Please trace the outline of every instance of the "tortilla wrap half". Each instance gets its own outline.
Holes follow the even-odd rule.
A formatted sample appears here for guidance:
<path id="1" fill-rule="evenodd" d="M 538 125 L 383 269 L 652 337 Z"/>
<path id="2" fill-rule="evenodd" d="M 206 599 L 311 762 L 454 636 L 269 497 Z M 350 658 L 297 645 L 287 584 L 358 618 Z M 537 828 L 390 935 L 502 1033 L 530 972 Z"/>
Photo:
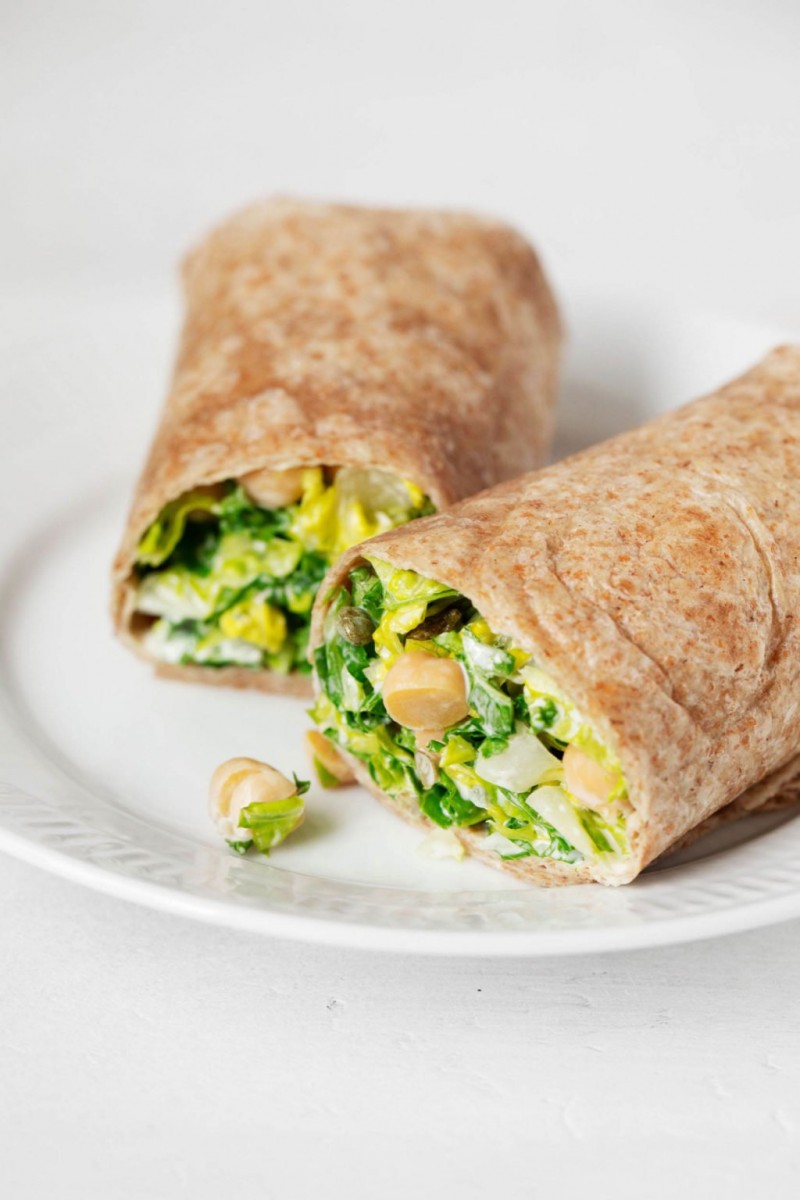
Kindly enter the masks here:
<path id="1" fill-rule="evenodd" d="M 800 345 L 777 348 L 748 373 L 705 398 L 558 464 L 492 489 L 451 509 L 352 549 L 334 566 L 321 590 L 312 625 L 312 648 L 323 642 L 327 598 L 365 555 L 446 585 L 469 599 L 491 628 L 525 651 L 592 726 L 623 770 L 630 806 L 626 824 L 628 850 L 621 862 L 602 854 L 570 863 L 532 856 L 505 862 L 485 847 L 481 827 L 453 828 L 469 852 L 538 885 L 558 885 L 579 882 L 628 883 L 665 850 L 688 839 L 691 831 L 757 809 L 796 801 L 800 771 Z M 363 761 L 348 755 L 358 777 L 374 794 L 411 820 L 427 824 L 413 795 L 390 796 L 375 784 Z"/>
<path id="2" fill-rule="evenodd" d="M 137 557 L 141 540 L 169 503 L 194 490 L 261 471 L 298 473 L 296 468 L 335 468 L 375 469 L 410 483 L 438 511 L 467 496 L 542 463 L 550 446 L 562 336 L 556 303 L 534 252 L 521 236 L 503 223 L 460 213 L 372 209 L 277 198 L 252 205 L 217 228 L 184 260 L 183 273 L 186 315 L 170 391 L 137 489 L 113 570 L 113 621 L 122 641 L 143 657 L 153 659 L 145 639 L 153 617 L 137 615 Z M 192 680 L 302 694 L 311 690 L 308 677 L 245 665 L 202 666 L 185 660 L 157 663 L 159 673 Z"/>

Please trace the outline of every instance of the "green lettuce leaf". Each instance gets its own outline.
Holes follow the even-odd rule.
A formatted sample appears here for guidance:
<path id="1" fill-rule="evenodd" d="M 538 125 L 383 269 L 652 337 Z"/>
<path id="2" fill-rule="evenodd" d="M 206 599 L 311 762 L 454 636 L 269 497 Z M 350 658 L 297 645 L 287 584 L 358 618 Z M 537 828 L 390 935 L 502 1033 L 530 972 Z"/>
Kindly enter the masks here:
<path id="1" fill-rule="evenodd" d="M 350 580 L 352 588 L 352 604 L 365 610 L 371 618 L 376 626 L 380 621 L 383 611 L 383 587 L 380 580 L 368 565 L 362 565 L 353 569 L 350 574 Z"/>
<path id="2" fill-rule="evenodd" d="M 456 597 L 459 593 L 435 581 L 424 578 L 411 571 L 399 570 L 378 558 L 368 558 L 383 587 L 385 609 L 390 610 L 413 601 L 431 601 L 449 596 Z"/>
<path id="3" fill-rule="evenodd" d="M 471 686 L 469 696 L 469 704 L 476 712 L 482 723 L 485 736 L 500 739 L 509 737 L 514 729 L 514 706 L 511 697 L 490 683 L 479 674 L 468 672 L 471 676 Z"/>
<path id="4" fill-rule="evenodd" d="M 222 534 L 245 532 L 251 533 L 266 541 L 278 533 L 287 533 L 290 527 L 292 518 L 292 508 L 265 509 L 252 503 L 241 485 L 234 485 L 218 506 L 219 524 Z"/>
<path id="5" fill-rule="evenodd" d="M 468 826 L 483 822 L 486 818 L 486 810 L 471 803 L 460 795 L 452 779 L 446 774 L 442 774 L 439 781 L 421 795 L 419 802 L 421 811 L 443 829 L 453 825 Z"/>
<path id="6" fill-rule="evenodd" d="M 183 567 L 174 567 L 148 573 L 140 580 L 137 590 L 137 610 L 145 615 L 166 617 L 172 624 L 187 620 L 206 620 L 222 605 L 233 600 L 235 593 L 223 588 L 219 581 L 212 577 L 199 575 Z"/>
<path id="7" fill-rule="evenodd" d="M 286 839 L 302 822 L 304 814 L 304 803 L 299 793 L 278 801 L 254 803 L 243 809 L 240 815 L 239 826 L 250 830 L 254 846 L 262 853 L 267 854 L 276 846 Z"/>
<path id="8" fill-rule="evenodd" d="M 515 662 L 513 656 L 505 649 L 498 645 L 487 644 L 476 637 L 469 629 L 465 628 L 461 635 L 461 644 L 466 662 L 473 672 L 487 677 L 496 676 L 507 677 L 515 672 Z"/>
<path id="9" fill-rule="evenodd" d="M 157 518 L 148 528 L 139 543 L 137 554 L 137 562 L 143 566 L 157 567 L 166 561 L 175 549 L 182 536 L 190 514 L 200 512 L 214 514 L 218 511 L 219 503 L 216 497 L 207 491 L 195 490 L 184 495 L 166 505 Z"/>

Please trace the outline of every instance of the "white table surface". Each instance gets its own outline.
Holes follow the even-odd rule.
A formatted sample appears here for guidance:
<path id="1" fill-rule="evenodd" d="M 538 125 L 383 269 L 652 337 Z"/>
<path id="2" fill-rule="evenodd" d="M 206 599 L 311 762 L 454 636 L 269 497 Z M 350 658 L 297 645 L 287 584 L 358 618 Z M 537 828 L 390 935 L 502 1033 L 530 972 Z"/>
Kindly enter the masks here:
<path id="1" fill-rule="evenodd" d="M 236 1197 L 564 1196 L 586 1192 L 617 1197 L 792 1195 L 800 1138 L 799 923 L 693 946 L 547 963 L 448 962 L 315 949 L 200 926 L 105 898 L 3 857 L 0 882 L 0 1195 L 12 1197 Z M 800 328 L 800 73 L 797 69 L 800 9 L 789 0 L 760 3 L 435 3 L 187 3 L 28 2 L 3 6 L 0 51 L 0 307 L 4 338 L 36 314 L 55 328 L 79 297 L 166 296 L 178 252 L 210 222 L 250 197 L 275 189 L 368 200 L 489 207 L 516 221 L 540 243 L 564 296 L 603 278 L 745 316 Z"/>

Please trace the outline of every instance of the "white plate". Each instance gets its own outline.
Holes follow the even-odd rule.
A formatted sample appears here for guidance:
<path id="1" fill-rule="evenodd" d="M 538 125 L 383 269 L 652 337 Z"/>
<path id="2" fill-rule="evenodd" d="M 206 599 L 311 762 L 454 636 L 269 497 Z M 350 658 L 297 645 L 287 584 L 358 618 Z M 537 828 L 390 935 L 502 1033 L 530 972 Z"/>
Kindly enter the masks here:
<path id="1" fill-rule="evenodd" d="M 112 640 L 107 616 L 108 566 L 123 524 L 125 505 L 159 405 L 175 324 L 170 307 L 133 305 L 73 311 L 54 332 L 33 329 L 4 348 L 0 370 L 5 450 L 0 492 L 3 516 L 0 543 L 0 848 L 107 892 L 199 919 L 277 935 L 374 948 L 456 954 L 568 954 L 665 943 L 724 933 L 800 915 L 800 820 L 756 817 L 701 843 L 692 852 L 623 889 L 530 890 L 478 864 L 429 861 L 416 852 L 422 838 L 354 787 L 334 794 L 311 788 L 307 825 L 268 861 L 236 858 L 214 839 L 205 816 L 206 781 L 217 762 L 236 754 L 252 755 L 305 772 L 303 703 L 157 681 Z M 682 311 L 679 306 L 586 296 L 568 313 L 572 344 L 561 416 L 560 452 L 579 448 L 715 386 L 783 339 L 780 333 Z"/>

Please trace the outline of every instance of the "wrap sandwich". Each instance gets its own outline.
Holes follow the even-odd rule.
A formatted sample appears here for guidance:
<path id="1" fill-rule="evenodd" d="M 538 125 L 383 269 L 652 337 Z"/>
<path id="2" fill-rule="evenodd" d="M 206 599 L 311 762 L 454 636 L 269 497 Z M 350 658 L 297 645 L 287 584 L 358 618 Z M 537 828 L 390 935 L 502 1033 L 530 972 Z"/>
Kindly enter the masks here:
<path id="1" fill-rule="evenodd" d="M 311 627 L 317 694 L 312 716 L 370 790 L 407 819 L 441 827 L 465 851 L 537 884 L 627 883 L 664 851 L 723 819 L 798 798 L 800 754 L 800 347 L 781 347 L 745 375 L 705 398 L 538 473 L 505 483 L 448 510 L 347 551 L 323 583 Z"/>
<path id="2" fill-rule="evenodd" d="M 344 549 L 368 537 L 438 509 L 542 462 L 551 438 L 561 335 L 554 299 L 532 248 L 512 229 L 495 221 L 454 213 L 393 211 L 275 199 L 254 205 L 226 222 L 190 253 L 183 266 L 186 316 L 171 389 L 137 490 L 113 572 L 113 616 L 118 633 L 132 649 L 171 676 L 297 693 L 310 690 L 307 644 L 311 604 L 326 569 Z"/>

